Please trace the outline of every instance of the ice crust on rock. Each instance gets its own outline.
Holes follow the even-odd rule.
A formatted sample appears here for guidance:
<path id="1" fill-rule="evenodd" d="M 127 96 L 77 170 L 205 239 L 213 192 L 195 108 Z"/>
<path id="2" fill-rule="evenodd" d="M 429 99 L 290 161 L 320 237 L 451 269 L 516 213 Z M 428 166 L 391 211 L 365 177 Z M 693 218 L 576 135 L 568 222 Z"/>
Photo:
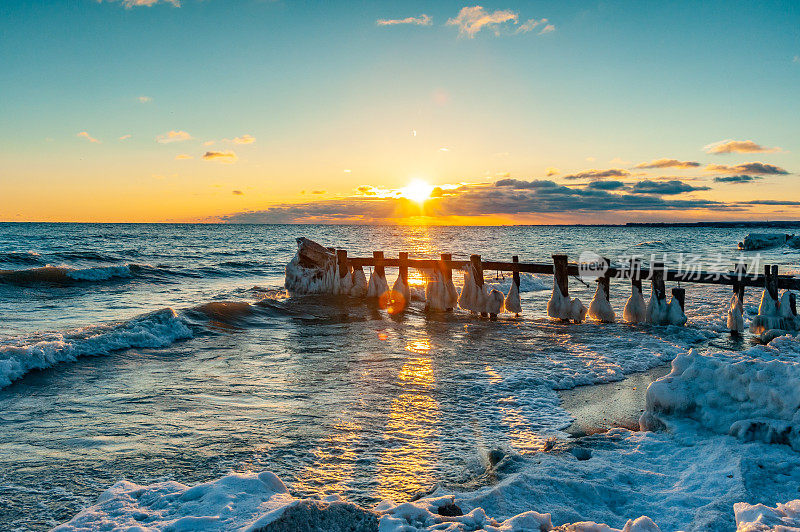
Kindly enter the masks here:
<path id="1" fill-rule="evenodd" d="M 592 300 L 589 306 L 588 313 L 589 317 L 604 323 L 611 323 L 615 321 L 615 314 L 607 297 L 606 291 L 601 283 L 597 283 L 597 287 Z"/>
<path id="2" fill-rule="evenodd" d="M 639 287 L 632 285 L 632 293 L 627 301 L 623 311 L 623 318 L 626 322 L 633 323 L 639 323 L 647 321 L 647 307 L 644 300 L 641 289 Z"/>
<path id="3" fill-rule="evenodd" d="M 558 319 L 571 320 L 576 323 L 580 323 L 585 319 L 587 312 L 586 307 L 581 303 L 580 299 L 576 298 L 572 299 L 562 294 L 554 277 L 553 291 L 550 299 L 547 304 L 547 313 L 549 317 Z"/>
<path id="4" fill-rule="evenodd" d="M 750 233 L 745 237 L 743 241 L 739 243 L 739 249 L 747 251 L 765 249 L 784 245 L 789 240 L 793 238 L 793 235 L 764 233 Z"/>
<path id="5" fill-rule="evenodd" d="M 505 298 L 504 303 L 505 310 L 511 313 L 518 314 L 522 313 L 521 301 L 519 291 L 516 284 L 512 282 L 507 295 Z"/>

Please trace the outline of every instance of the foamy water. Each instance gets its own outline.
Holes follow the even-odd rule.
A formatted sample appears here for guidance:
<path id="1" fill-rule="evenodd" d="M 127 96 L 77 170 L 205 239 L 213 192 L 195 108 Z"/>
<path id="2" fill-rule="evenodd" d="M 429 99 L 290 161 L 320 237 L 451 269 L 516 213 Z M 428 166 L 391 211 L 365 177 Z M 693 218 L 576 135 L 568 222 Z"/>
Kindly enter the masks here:
<path id="1" fill-rule="evenodd" d="M 488 259 L 549 261 L 552 253 L 565 252 L 574 258 L 587 249 L 613 258 L 623 253 L 699 253 L 733 263 L 746 230 L 702 228 L 457 228 L 0 224 L 0 505 L 0 528 L 46 529 L 71 518 L 118 479 L 144 485 L 171 479 L 185 484 L 212 481 L 228 473 L 269 470 L 278 475 L 294 497 L 336 495 L 367 506 L 389 498 L 400 503 L 439 484 L 508 518 L 527 509 L 553 513 L 554 525 L 588 517 L 618 527 L 645 507 L 665 508 L 664 498 L 644 485 L 640 493 L 624 495 L 633 502 L 612 512 L 610 504 L 567 508 L 567 497 L 553 498 L 559 475 L 585 476 L 584 462 L 572 464 L 563 455 L 542 452 L 549 437 L 565 443 L 569 414 L 560 407 L 556 390 L 617 379 L 667 362 L 693 348 L 699 353 L 749 349 L 749 340 L 732 340 L 726 332 L 729 288 L 691 285 L 687 291 L 687 327 L 587 323 L 563 324 L 547 320 L 545 308 L 553 285 L 550 277 L 524 276 L 521 288 L 522 318 L 505 315 L 495 323 L 461 313 L 429 315 L 418 301 L 403 316 L 391 316 L 367 302 L 337 297 L 286 297 L 282 289 L 285 265 L 295 253 L 295 236 L 307 236 L 325 245 L 343 247 L 356 257 L 380 249 L 390 257 L 402 250 L 423 258 L 449 252 L 459 259 L 478 252 Z M 704 518 L 733 523 L 733 502 L 777 504 L 797 496 L 794 468 L 781 489 L 742 489 L 768 474 L 716 483 L 704 503 L 679 499 L 686 513 L 666 524 L 699 526 Z M 634 447 L 676 449 L 666 434 L 628 433 L 602 440 L 595 454 L 635 475 Z M 800 269 L 800 251 L 778 247 L 763 254 L 786 271 Z M 629 284 L 611 281 L 611 303 L 619 318 L 630 291 Z M 570 291 L 588 306 L 595 288 L 571 279 Z M 746 321 L 756 314 L 760 291 L 748 288 L 744 306 Z M 728 456 L 758 457 L 758 451 L 727 441 Z M 487 283 L 507 293 L 511 279 L 486 271 Z M 502 493 L 509 506 L 486 503 L 505 481 L 515 487 Z M 495 450 L 513 458 L 505 469 L 495 469 L 492 457 Z M 525 466 L 532 459 L 548 466 L 530 480 Z M 796 451 L 768 448 L 787 464 Z M 701 440 L 703 446 L 719 455 L 724 447 Z M 606 479 L 614 475 L 612 466 L 597 466 Z M 536 482 L 549 486 L 554 508 Z M 391 286 L 397 273 L 389 268 L 386 275 Z M 411 284 L 423 278 L 411 272 Z"/>

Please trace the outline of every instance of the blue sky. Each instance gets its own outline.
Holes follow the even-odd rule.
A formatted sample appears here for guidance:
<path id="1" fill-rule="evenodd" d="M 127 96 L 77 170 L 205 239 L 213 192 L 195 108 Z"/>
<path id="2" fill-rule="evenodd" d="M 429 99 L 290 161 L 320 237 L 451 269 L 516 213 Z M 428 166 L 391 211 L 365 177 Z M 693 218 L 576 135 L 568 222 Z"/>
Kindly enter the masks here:
<path id="1" fill-rule="evenodd" d="M 417 178 L 434 185 L 490 185 L 498 179 L 553 179 L 591 169 L 626 168 L 660 157 L 727 165 L 758 161 L 776 165 L 788 173 L 734 185 L 714 182 L 712 173 L 690 168 L 627 176 L 631 179 L 680 179 L 710 187 L 688 196 L 730 202 L 758 199 L 785 200 L 787 191 L 800 200 L 795 173 L 800 170 L 800 2 L 482 2 L 480 14 L 507 21 L 473 28 L 455 23 L 460 12 L 477 4 L 460 2 L 291 2 L 252 0 L 181 0 L 179 8 L 167 1 L 137 7 L 122 1 L 5 2 L 0 3 L 1 114 L 0 177 L 7 192 L 0 204 L 0 219 L 127 220 L 196 220 L 269 209 L 273 205 L 357 200 L 357 186 L 392 191 Z M 702 148 L 722 140 L 746 141 L 781 150 L 712 155 Z M 762 207 L 724 217 L 800 218 L 798 206 Z M 585 218 L 663 219 L 664 214 L 640 209 L 633 212 L 587 212 Z M 164 144 L 156 139 L 171 131 L 186 132 L 189 139 Z M 718 218 L 713 212 L 687 212 L 675 207 L 675 217 Z M 382 25 L 377 21 L 409 18 L 422 22 Z M 202 158 L 206 152 L 235 154 L 235 158 Z M 533 211 L 514 214 L 524 221 L 541 214 Z M 256 140 L 245 145 L 234 141 L 245 134 Z"/>

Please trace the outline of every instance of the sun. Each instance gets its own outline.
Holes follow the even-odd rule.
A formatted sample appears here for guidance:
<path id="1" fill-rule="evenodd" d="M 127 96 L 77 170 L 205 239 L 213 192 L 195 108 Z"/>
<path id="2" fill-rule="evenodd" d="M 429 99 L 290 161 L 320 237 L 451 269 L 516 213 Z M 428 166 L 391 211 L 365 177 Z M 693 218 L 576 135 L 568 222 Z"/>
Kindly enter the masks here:
<path id="1" fill-rule="evenodd" d="M 418 203 L 422 203 L 426 200 L 429 199 L 434 187 L 422 180 L 414 180 L 405 187 L 400 189 L 402 196 Z"/>

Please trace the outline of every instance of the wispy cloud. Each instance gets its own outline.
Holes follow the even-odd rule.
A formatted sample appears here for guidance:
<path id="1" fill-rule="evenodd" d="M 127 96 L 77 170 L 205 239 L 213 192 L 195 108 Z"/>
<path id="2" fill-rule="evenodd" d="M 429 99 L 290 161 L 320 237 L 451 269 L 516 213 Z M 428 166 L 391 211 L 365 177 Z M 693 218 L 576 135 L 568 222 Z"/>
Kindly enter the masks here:
<path id="1" fill-rule="evenodd" d="M 232 190 L 232 194 L 235 195 L 244 195 L 244 192 L 240 190 Z"/>
<path id="2" fill-rule="evenodd" d="M 153 98 L 148 96 L 140 96 L 137 98 L 140 103 L 148 103 L 152 102 Z"/>
<path id="3" fill-rule="evenodd" d="M 771 175 L 788 175 L 788 171 L 780 167 L 766 163 L 758 162 L 750 162 L 733 166 L 714 164 L 707 165 L 704 170 L 710 172 L 717 172 L 731 174 L 748 174 Z"/>
<path id="4" fill-rule="evenodd" d="M 248 134 L 244 134 L 244 135 L 237 137 L 233 138 L 231 141 L 236 144 L 251 144 L 255 142 L 256 138 Z"/>
<path id="5" fill-rule="evenodd" d="M 160 3 L 169 4 L 175 7 L 181 7 L 180 0 L 98 0 L 98 2 L 103 2 L 110 3 L 117 2 L 123 5 L 125 8 L 130 9 L 134 7 L 150 7 Z"/>
<path id="6" fill-rule="evenodd" d="M 552 24 L 548 24 L 537 34 L 542 35 L 552 32 L 556 30 L 555 26 Z"/>
<path id="7" fill-rule="evenodd" d="M 601 170 L 594 169 L 564 176 L 564 179 L 568 180 L 589 179 L 600 179 L 612 177 L 620 178 L 629 176 L 631 174 L 627 170 L 614 168 L 613 169 Z"/>
<path id="8" fill-rule="evenodd" d="M 548 20 L 549 19 L 545 18 L 538 20 L 532 18 L 521 24 L 517 28 L 516 33 L 524 33 L 529 32 L 542 25 L 543 24 L 547 24 Z"/>
<path id="9" fill-rule="evenodd" d="M 192 139 L 191 135 L 187 132 L 182 130 L 177 131 L 173 130 L 156 137 L 156 141 L 163 144 L 184 141 Z"/>
<path id="10" fill-rule="evenodd" d="M 132 138 L 132 136 L 131 134 L 127 134 L 120 137 L 119 138 L 120 141 L 128 140 L 128 139 Z"/>
<path id="11" fill-rule="evenodd" d="M 383 26 L 402 25 L 407 24 L 414 25 L 427 26 L 432 24 L 432 17 L 426 14 L 422 14 L 417 17 L 410 16 L 402 19 L 380 19 L 376 21 L 378 26 Z"/>
<path id="12" fill-rule="evenodd" d="M 698 162 L 692 161 L 681 161 L 674 159 L 661 158 L 648 162 L 644 162 L 636 165 L 635 168 L 642 169 L 672 168 L 684 169 L 698 167 L 702 164 Z"/>
<path id="13" fill-rule="evenodd" d="M 739 141 L 729 139 L 710 144 L 703 148 L 706 153 L 713 154 L 748 153 L 773 153 L 783 151 L 778 147 L 768 147 L 758 144 L 751 140 Z"/>
<path id="14" fill-rule="evenodd" d="M 90 136 L 88 132 L 84 131 L 77 133 L 78 138 L 79 137 L 84 138 L 88 140 L 89 142 L 94 143 L 99 143 L 101 142 L 97 139 Z"/>
<path id="15" fill-rule="evenodd" d="M 558 168 L 552 167 L 547 167 L 545 171 L 547 177 L 551 177 L 559 174 L 560 172 Z"/>
<path id="16" fill-rule="evenodd" d="M 715 177 L 713 182 L 723 183 L 738 184 L 742 184 L 752 182 L 756 180 L 763 179 L 763 176 L 739 175 L 732 175 L 734 176 Z"/>
<path id="17" fill-rule="evenodd" d="M 205 160 L 209 161 L 213 161 L 225 163 L 234 163 L 239 159 L 233 151 L 208 151 L 201 157 Z"/>
<path id="18" fill-rule="evenodd" d="M 188 154 L 179 154 L 175 156 L 175 160 L 188 160 L 193 159 L 193 156 Z"/>
<path id="19" fill-rule="evenodd" d="M 519 18 L 516 12 L 509 10 L 497 10 L 493 12 L 488 12 L 481 6 L 476 5 L 471 7 L 463 7 L 457 16 L 448 20 L 446 24 L 458 27 L 460 35 L 472 38 L 483 29 L 492 29 L 496 31 L 499 25 L 508 22 L 517 23 Z"/>

